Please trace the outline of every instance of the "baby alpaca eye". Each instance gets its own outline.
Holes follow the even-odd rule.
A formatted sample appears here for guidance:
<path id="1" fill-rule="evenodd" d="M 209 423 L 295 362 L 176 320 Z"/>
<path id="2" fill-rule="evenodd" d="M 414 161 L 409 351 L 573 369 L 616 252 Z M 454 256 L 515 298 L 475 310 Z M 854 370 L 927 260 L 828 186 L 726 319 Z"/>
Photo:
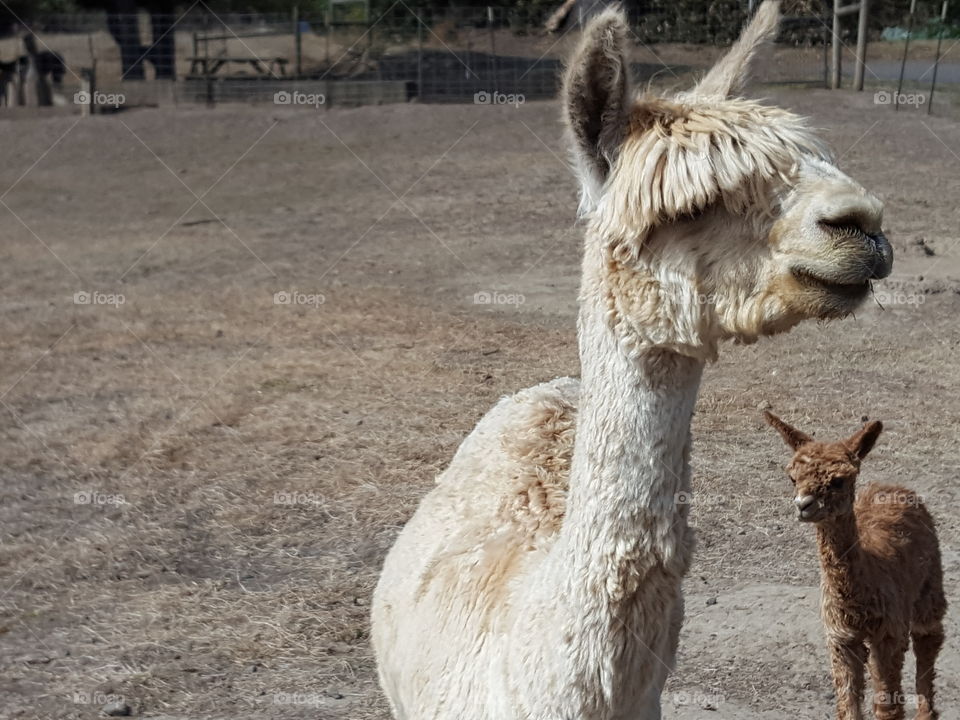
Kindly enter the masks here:
<path id="1" fill-rule="evenodd" d="M 830 482 L 830 489 L 840 489 L 844 486 L 845 478 L 841 477 L 833 477 Z"/>

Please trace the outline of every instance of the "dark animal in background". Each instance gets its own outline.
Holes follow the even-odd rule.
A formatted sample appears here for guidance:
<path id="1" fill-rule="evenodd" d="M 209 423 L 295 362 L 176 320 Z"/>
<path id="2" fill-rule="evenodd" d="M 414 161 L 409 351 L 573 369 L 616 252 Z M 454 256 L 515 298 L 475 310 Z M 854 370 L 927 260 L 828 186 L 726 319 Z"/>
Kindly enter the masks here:
<path id="1" fill-rule="evenodd" d="M 41 106 L 48 106 L 53 104 L 52 87 L 60 88 L 66 70 L 66 66 L 63 58 L 60 54 L 50 50 L 38 50 L 36 36 L 31 33 L 24 37 L 24 44 L 29 62 L 32 66 L 28 71 L 36 85 L 37 104 Z"/>
<path id="2" fill-rule="evenodd" d="M 22 83 L 25 77 L 29 63 L 28 56 L 23 56 L 8 62 L 0 61 L 0 106 L 23 105 Z"/>

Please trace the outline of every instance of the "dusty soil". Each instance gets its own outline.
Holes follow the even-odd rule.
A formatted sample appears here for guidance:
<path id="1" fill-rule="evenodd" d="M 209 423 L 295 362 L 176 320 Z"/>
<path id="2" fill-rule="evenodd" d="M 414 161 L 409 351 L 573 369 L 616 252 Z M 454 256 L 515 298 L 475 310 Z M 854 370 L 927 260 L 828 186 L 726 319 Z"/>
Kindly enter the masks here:
<path id="1" fill-rule="evenodd" d="M 232 108 L 137 111 L 84 119 L 58 113 L 0 119 L 6 149 L 0 175 L 4 239 L 0 252 L 0 716 L 20 718 L 93 718 L 110 701 L 121 699 L 142 717 L 387 719 L 367 641 L 369 599 L 383 555 L 461 439 L 499 396 L 554 376 L 577 373 L 574 320 L 580 230 L 575 224 L 575 184 L 565 162 L 554 102 L 513 107 L 408 105 L 331 110 Z M 697 554 L 687 585 L 688 613 L 678 667 L 666 694 L 667 718 L 828 718 L 833 701 L 816 605 L 818 573 L 812 531 L 793 519 L 782 444 L 761 422 L 758 409 L 769 404 L 792 421 L 826 435 L 850 432 L 867 415 L 889 426 L 863 473 L 870 480 L 906 482 L 921 492 L 939 521 L 952 608 L 939 685 L 946 718 L 960 707 L 958 491 L 960 253 L 958 223 L 960 127 L 953 119 L 876 107 L 869 95 L 767 90 L 768 95 L 813 117 L 839 152 L 841 165 L 886 200 L 888 230 L 898 254 L 894 278 L 877 286 L 877 301 L 843 322 L 808 326 L 751 347 L 729 347 L 707 373 L 694 424 Z M 475 304 L 478 292 L 512 293 L 518 305 Z"/>

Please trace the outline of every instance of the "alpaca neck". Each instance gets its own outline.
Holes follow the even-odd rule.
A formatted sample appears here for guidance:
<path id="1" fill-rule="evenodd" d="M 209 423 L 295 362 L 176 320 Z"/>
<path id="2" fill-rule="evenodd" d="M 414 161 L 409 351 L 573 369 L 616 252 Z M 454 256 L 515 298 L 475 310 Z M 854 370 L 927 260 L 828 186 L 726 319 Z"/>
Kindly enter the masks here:
<path id="1" fill-rule="evenodd" d="M 581 393 L 565 521 L 556 546 L 572 598 L 581 590 L 589 595 L 591 607 L 602 612 L 605 606 L 629 604 L 641 590 L 660 591 L 656 577 L 676 586 L 686 569 L 691 551 L 686 520 L 688 507 L 682 499 L 689 490 L 690 425 L 704 362 L 659 348 L 633 352 L 625 349 L 617 330 L 607 321 L 605 304 L 585 292 L 581 307 L 579 335 L 582 370 Z"/>
<path id="2" fill-rule="evenodd" d="M 817 524 L 817 538 L 821 564 L 826 587 L 832 592 L 842 597 L 849 597 L 854 589 L 853 571 L 858 561 L 859 549 L 859 537 L 854 512 L 849 512 Z"/>
<path id="3" fill-rule="evenodd" d="M 623 325 L 611 322 L 602 257 L 587 253 L 580 303 L 579 332 L 581 387 L 565 517 L 549 553 L 526 584 L 527 597 L 516 605 L 524 612 L 540 607 L 538 634 L 544 638 L 543 657 L 554 663 L 559 641 L 560 657 L 592 703 L 578 709 L 577 716 L 602 718 L 636 716 L 625 708 L 654 708 L 675 655 L 682 614 L 681 582 L 692 556 L 692 536 L 683 495 L 689 491 L 690 424 L 705 361 L 625 341 Z"/>

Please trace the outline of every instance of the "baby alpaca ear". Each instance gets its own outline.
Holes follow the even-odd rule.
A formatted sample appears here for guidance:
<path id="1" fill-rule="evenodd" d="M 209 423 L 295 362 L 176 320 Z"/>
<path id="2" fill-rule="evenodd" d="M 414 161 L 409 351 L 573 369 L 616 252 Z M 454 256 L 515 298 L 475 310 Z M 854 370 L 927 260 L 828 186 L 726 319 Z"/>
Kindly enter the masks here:
<path id="1" fill-rule="evenodd" d="M 572 139 L 586 206 L 594 204 L 626 133 L 631 89 L 625 55 L 628 27 L 624 13 L 619 8 L 609 8 L 597 16 L 587 27 L 582 40 L 565 73 L 562 93 L 565 117 Z"/>
<path id="2" fill-rule="evenodd" d="M 860 459 L 863 459 L 873 448 L 883 428 L 881 421 L 873 421 L 868 423 L 859 431 L 845 441 L 845 445 Z"/>
<path id="3" fill-rule="evenodd" d="M 766 420 L 773 428 L 777 430 L 787 444 L 794 450 L 796 450 L 803 445 L 813 441 L 812 437 L 788 424 L 768 411 L 764 411 L 764 416 Z"/>

